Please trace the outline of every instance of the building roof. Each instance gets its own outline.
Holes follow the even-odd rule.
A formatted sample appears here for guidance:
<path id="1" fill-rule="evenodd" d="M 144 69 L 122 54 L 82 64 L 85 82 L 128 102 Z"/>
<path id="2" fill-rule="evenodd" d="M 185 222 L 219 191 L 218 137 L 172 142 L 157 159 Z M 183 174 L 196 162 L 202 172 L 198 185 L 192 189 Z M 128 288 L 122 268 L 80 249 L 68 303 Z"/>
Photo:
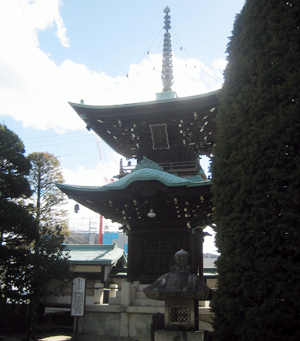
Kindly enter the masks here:
<path id="1" fill-rule="evenodd" d="M 152 221 L 159 220 L 177 220 L 195 222 L 201 226 L 210 223 L 212 206 L 210 189 L 212 181 L 203 179 L 200 175 L 188 178 L 182 178 L 157 169 L 149 168 L 140 168 L 117 181 L 103 186 L 79 186 L 63 184 L 56 184 L 70 198 L 100 214 L 106 218 L 124 224 L 132 223 L 134 221 L 149 221 L 148 213 L 152 207 L 157 215 Z"/>
<path id="2" fill-rule="evenodd" d="M 108 184 L 103 186 L 82 186 L 62 184 L 57 184 L 57 187 L 67 194 L 71 199 L 72 193 L 79 192 L 107 192 L 109 191 L 126 189 L 129 185 L 137 181 L 158 181 L 168 187 L 178 187 L 182 186 L 189 187 L 195 187 L 211 185 L 211 180 L 205 180 L 199 175 L 194 177 L 188 178 L 183 178 L 160 170 L 148 168 L 144 168 L 129 174 L 117 181 Z"/>
<path id="3" fill-rule="evenodd" d="M 135 157 L 139 160 L 145 156 L 159 163 L 158 157 L 163 149 L 170 149 L 176 151 L 181 148 L 191 149 L 193 153 L 210 155 L 213 146 L 216 141 L 216 131 L 215 120 L 218 110 L 217 90 L 206 94 L 181 98 L 172 98 L 140 103 L 106 106 L 97 106 L 73 103 L 69 103 L 76 112 L 87 124 L 87 128 L 92 130 L 116 151 L 127 158 Z"/>
<path id="4" fill-rule="evenodd" d="M 184 97 L 170 98 L 159 100 L 143 102 L 123 104 L 113 105 L 87 105 L 83 103 L 79 104 L 78 103 L 68 102 L 72 107 L 84 120 L 87 113 L 91 115 L 91 117 L 95 117 L 101 112 L 105 117 L 109 117 L 111 115 L 119 115 L 124 117 L 129 116 L 144 115 L 148 115 L 152 113 L 160 114 L 166 112 L 170 113 L 174 111 L 174 108 L 178 112 L 185 109 L 190 108 L 198 108 L 203 107 L 207 104 L 213 101 L 219 90 L 218 90 L 207 93 L 198 95 Z"/>
<path id="5" fill-rule="evenodd" d="M 64 248 L 68 251 L 70 258 L 70 262 L 76 265 L 108 265 L 110 266 L 116 263 L 120 260 L 125 264 L 127 264 L 127 258 L 125 253 L 123 249 L 119 248 L 116 244 L 108 245 L 98 245 L 76 244 L 69 244 Z"/>

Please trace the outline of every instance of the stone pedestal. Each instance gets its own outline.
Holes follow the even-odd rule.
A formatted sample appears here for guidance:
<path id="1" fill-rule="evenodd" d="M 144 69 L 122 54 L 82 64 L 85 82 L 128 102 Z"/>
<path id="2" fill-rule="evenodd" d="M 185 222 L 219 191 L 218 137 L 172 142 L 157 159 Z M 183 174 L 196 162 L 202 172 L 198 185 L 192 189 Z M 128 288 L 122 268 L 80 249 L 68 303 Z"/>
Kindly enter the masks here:
<path id="1" fill-rule="evenodd" d="M 204 332 L 202 331 L 185 331 L 187 332 L 179 331 L 174 331 L 158 330 L 160 331 L 155 331 L 155 341 L 168 341 L 172 340 L 181 341 L 204 341 Z"/>
<path id="2" fill-rule="evenodd" d="M 150 299 L 161 300 L 165 301 L 164 330 L 155 331 L 155 341 L 164 340 L 204 340 L 205 331 L 198 331 L 199 323 L 199 314 L 198 301 L 203 301 L 210 300 L 212 293 L 209 287 L 208 288 L 198 276 L 190 272 L 190 268 L 187 264 L 189 259 L 189 255 L 185 250 L 180 250 L 174 255 L 175 263 L 171 268 L 171 272 L 167 273 L 159 278 L 151 285 L 144 289 L 145 296 Z"/>

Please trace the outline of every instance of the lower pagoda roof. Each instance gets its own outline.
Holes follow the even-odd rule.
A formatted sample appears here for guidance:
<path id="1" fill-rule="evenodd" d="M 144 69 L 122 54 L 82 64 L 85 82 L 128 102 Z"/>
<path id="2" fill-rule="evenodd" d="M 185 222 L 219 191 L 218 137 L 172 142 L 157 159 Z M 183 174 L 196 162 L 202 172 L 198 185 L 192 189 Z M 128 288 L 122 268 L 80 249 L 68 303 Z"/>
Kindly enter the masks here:
<path id="1" fill-rule="evenodd" d="M 212 181 L 208 180 L 203 180 L 200 175 L 190 178 L 184 178 L 159 170 L 149 168 L 145 168 L 129 174 L 117 181 L 103 186 L 80 186 L 61 184 L 56 185 L 64 192 L 69 195 L 68 192 L 72 196 L 71 192 L 87 192 L 87 193 L 91 192 L 95 193 L 96 192 L 108 192 L 118 190 L 124 190 L 131 184 L 137 181 L 158 181 L 168 187 L 179 187 L 183 186 L 188 187 L 194 187 L 210 185 Z"/>
<path id="2" fill-rule="evenodd" d="M 134 222 L 161 221 L 168 220 L 172 221 L 177 220 L 191 222 L 195 225 L 209 225 L 211 220 L 212 202 L 212 197 L 210 189 L 212 181 L 203 179 L 200 174 L 189 178 L 183 178 L 173 174 L 168 173 L 159 169 L 160 166 L 154 163 L 145 162 L 145 167 L 141 167 L 142 161 L 133 172 L 114 182 L 103 186 L 79 186 L 63 184 L 57 184 L 57 187 L 61 189 L 71 199 L 115 222 L 131 225 Z M 151 208 L 153 209 L 156 214 L 155 218 L 149 218 L 148 214 Z"/>

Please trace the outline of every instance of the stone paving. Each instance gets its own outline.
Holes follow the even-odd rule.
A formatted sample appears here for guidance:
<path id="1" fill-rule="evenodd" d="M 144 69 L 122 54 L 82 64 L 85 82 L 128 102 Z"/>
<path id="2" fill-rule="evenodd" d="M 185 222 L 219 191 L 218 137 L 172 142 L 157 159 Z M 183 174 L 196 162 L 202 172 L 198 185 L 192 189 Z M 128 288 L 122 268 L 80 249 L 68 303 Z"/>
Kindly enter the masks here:
<path id="1" fill-rule="evenodd" d="M 69 335 L 60 335 L 42 336 L 37 338 L 33 336 L 32 339 L 32 341 L 67 341 L 72 339 L 72 337 L 69 333 Z M 25 335 L 23 334 L 17 334 L 19 335 L 7 336 L 1 336 L 0 334 L 0 341 L 22 341 L 25 337 Z"/>
<path id="2" fill-rule="evenodd" d="M 41 341 L 65 341 L 70 340 L 73 338 L 70 336 L 60 335 L 58 336 L 53 336 L 40 339 L 38 340 Z"/>

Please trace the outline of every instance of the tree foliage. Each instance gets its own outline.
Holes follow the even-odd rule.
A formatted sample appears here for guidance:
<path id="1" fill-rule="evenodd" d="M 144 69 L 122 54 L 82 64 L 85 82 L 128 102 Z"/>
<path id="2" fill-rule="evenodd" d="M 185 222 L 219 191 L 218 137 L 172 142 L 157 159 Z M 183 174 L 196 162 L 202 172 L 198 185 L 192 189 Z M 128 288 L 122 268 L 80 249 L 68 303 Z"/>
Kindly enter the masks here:
<path id="1" fill-rule="evenodd" d="M 21 267 L 17 267 L 17 264 L 12 264 L 7 268 L 5 280 L 4 292 L 11 302 L 24 303 L 28 305 L 26 319 L 27 335 L 27 339 L 30 340 L 31 329 L 38 324 L 38 307 L 40 303 L 45 297 L 63 295 L 73 276 L 72 269 L 68 260 L 69 256 L 67 251 L 63 243 L 65 236 L 61 227 L 56 226 L 55 233 L 50 229 L 44 226 L 40 226 L 38 235 L 26 253 L 23 254 L 23 263 Z"/>
<path id="2" fill-rule="evenodd" d="M 29 175 L 30 167 L 30 163 L 24 155 L 24 145 L 17 135 L 11 131 L 4 125 L 0 125 L 0 287 L 2 287 L 7 271 L 11 264 L 15 264 L 19 267 L 24 263 L 24 253 L 27 252 L 28 246 L 37 235 L 37 225 L 34 219 L 28 211 L 18 200 L 20 198 L 27 199 L 31 194 L 30 186 L 26 177 Z"/>
<path id="3" fill-rule="evenodd" d="M 212 166 L 216 229 L 217 233 L 216 242 L 221 254 L 217 262 L 219 274 L 218 287 L 213 303 L 215 340 L 300 340 L 300 334 L 300 178 L 300 110 L 299 105 L 300 83 L 300 1 L 247 0 L 241 13 L 237 16 L 228 49 L 228 63 L 225 73 L 225 82 L 220 94 L 220 114 L 217 120 L 218 134 L 218 142 L 215 148 Z"/>
<path id="4" fill-rule="evenodd" d="M 5 302 L 15 302 L 28 304 L 26 325 L 28 330 L 27 338 L 30 338 L 30 328 L 35 315 L 36 309 L 41 299 L 47 295 L 56 295 L 61 294 L 70 281 L 72 274 L 68 259 L 63 243 L 65 236 L 66 223 L 64 217 L 64 211 L 60 208 L 64 200 L 62 193 L 56 188 L 55 183 L 63 181 L 58 160 L 52 155 L 47 153 L 31 153 L 27 159 L 24 155 L 24 146 L 18 136 L 4 126 L 0 124 L 0 242 L 0 280 L 1 296 Z M 49 283 L 55 279 L 57 283 L 49 288 Z"/>
<path id="5" fill-rule="evenodd" d="M 55 183 L 63 183 L 64 181 L 59 161 L 52 153 L 32 153 L 28 155 L 32 168 L 31 168 L 29 180 L 33 191 L 32 199 L 33 207 L 33 213 L 41 226 L 51 228 L 55 230 L 56 226 L 58 225 L 63 228 L 64 232 L 67 233 L 66 212 L 61 208 L 65 202 L 64 194 L 56 187 Z"/>
<path id="6" fill-rule="evenodd" d="M 30 326 L 34 320 L 37 307 L 41 299 L 49 295 L 55 295 L 62 294 L 64 290 L 70 281 L 72 274 L 68 258 L 68 254 L 64 251 L 64 247 L 63 243 L 67 232 L 67 225 L 65 217 L 65 212 L 61 207 L 65 202 L 64 195 L 54 184 L 64 182 L 59 162 L 53 154 L 41 153 L 32 153 L 28 155 L 31 165 L 29 180 L 33 192 L 31 199 L 30 210 L 36 219 L 38 226 L 38 233 L 31 246 L 22 273 L 18 273 L 19 277 L 17 277 L 13 268 L 10 269 L 11 278 L 18 279 L 18 290 L 24 294 L 29 303 L 29 311 L 27 325 Z M 55 281 L 55 285 L 49 286 L 50 281 Z M 28 339 L 31 331 L 28 328 Z"/>

